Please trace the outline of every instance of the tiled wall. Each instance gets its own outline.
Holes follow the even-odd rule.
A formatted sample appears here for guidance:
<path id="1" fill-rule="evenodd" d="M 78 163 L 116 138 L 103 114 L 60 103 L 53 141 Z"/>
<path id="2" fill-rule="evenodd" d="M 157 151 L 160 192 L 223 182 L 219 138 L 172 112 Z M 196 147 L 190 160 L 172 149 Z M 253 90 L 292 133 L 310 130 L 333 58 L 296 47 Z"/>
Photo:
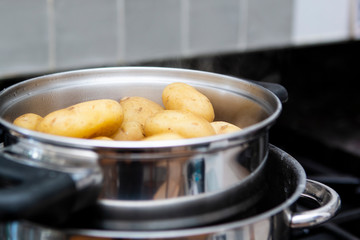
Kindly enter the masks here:
<path id="1" fill-rule="evenodd" d="M 359 0 L 276 0 L 269 1 L 257 0 L 15 0 L 0 0 L 0 79 L 25 74 L 41 73 L 80 68 L 121 65 L 158 59 L 190 57 L 199 55 L 228 53 L 315 43 L 349 40 L 356 36 L 360 20 L 357 14 Z"/>

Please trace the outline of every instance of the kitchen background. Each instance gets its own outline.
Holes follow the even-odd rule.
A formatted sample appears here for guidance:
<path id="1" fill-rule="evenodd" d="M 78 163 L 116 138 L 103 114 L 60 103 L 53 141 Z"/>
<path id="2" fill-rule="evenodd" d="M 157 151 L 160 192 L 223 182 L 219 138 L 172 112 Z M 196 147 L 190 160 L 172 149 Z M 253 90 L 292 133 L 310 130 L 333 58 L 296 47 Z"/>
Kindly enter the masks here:
<path id="1" fill-rule="evenodd" d="M 360 74 L 358 57 L 360 52 L 360 0 L 275 0 L 269 1 L 253 0 L 17 0 L 0 0 L 0 86 L 4 87 L 28 78 L 54 72 L 85 68 L 138 65 L 145 66 L 159 66 L 189 68 L 221 73 L 253 80 L 281 83 L 289 91 L 289 100 L 285 103 L 282 115 L 271 131 L 270 142 L 295 156 L 305 166 L 321 164 L 320 172 L 307 171 L 311 178 L 333 166 L 341 172 L 334 175 L 343 176 L 340 182 L 329 178 L 327 182 L 342 194 L 342 184 L 349 183 L 352 191 L 349 197 L 342 195 L 344 206 L 360 200 L 360 112 L 360 95 L 357 88 Z"/>
<path id="2" fill-rule="evenodd" d="M 360 155 L 360 132 L 353 129 L 359 129 L 359 100 L 354 83 L 358 81 L 357 60 L 360 32 L 360 0 L 275 0 L 271 1 L 253 0 L 16 0 L 0 0 L 0 82 L 4 85 L 31 77 L 49 73 L 83 68 L 134 65 L 145 65 L 189 68 L 222 73 L 254 80 L 276 82 L 283 85 L 288 89 L 290 97 L 289 103 L 285 104 L 286 118 L 291 116 L 293 120 L 284 121 L 292 127 L 304 130 L 329 144 L 344 148 L 347 151 Z M 293 108 L 295 100 L 299 103 Z"/>
<path id="3" fill-rule="evenodd" d="M 160 59 L 187 58 L 208 55 L 255 51 L 352 40 L 358 37 L 359 20 L 357 14 L 359 7 L 358 0 L 274 0 L 270 1 L 254 0 L 16 0 L 0 0 L 0 78 L 7 78 L 25 74 L 33 74 L 79 68 L 120 65 Z"/>

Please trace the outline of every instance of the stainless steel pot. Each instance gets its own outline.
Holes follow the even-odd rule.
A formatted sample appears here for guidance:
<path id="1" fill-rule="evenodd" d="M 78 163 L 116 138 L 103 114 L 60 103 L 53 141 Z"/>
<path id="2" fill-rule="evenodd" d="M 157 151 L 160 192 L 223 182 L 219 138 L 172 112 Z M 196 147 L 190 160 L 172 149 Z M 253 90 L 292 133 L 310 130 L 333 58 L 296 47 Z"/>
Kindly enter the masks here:
<path id="1" fill-rule="evenodd" d="M 134 228 L 158 228 L 158 225 L 149 225 L 149 219 L 157 219 L 162 228 L 186 227 L 200 225 L 216 221 L 241 212 L 246 212 L 262 198 L 266 184 L 262 184 L 264 167 L 268 152 L 268 131 L 281 112 L 281 102 L 273 93 L 262 87 L 249 81 L 222 75 L 191 70 L 144 67 L 124 67 L 82 70 L 49 75 L 28 80 L 10 87 L 0 93 L 0 123 L 3 129 L 4 145 L 0 155 L 2 162 L 2 178 L 8 178 L 8 184 L 18 186 L 0 190 L 0 215 L 5 218 L 31 217 L 45 212 L 50 215 L 51 210 L 60 209 L 51 207 L 65 201 L 63 210 L 59 210 L 56 214 L 74 211 L 95 202 L 98 212 L 108 212 L 105 227 L 114 228 L 122 227 L 124 222 L 136 221 Z M 20 128 L 12 124 L 15 117 L 28 112 L 44 115 L 54 110 L 87 100 L 109 98 L 118 100 L 126 96 L 142 96 L 161 103 L 161 92 L 166 85 L 173 82 L 185 82 L 195 87 L 209 97 L 215 109 L 216 119 L 231 122 L 243 128 L 241 132 L 194 139 L 154 142 L 129 141 L 115 142 L 69 138 L 49 135 Z M 13 170 L 6 170 L 4 165 L 11 165 Z M 189 221 L 178 221 L 179 216 Z M 244 194 L 233 194 L 240 191 Z M 29 166 L 35 167 L 34 171 Z"/>
<path id="2" fill-rule="evenodd" d="M 121 231 L 92 229 L 87 226 L 88 217 L 85 217 L 80 223 L 78 218 L 75 222 L 76 225 L 69 224 L 62 228 L 51 226 L 46 226 L 24 221 L 20 222 L 11 222 L 0 225 L 0 236 L 4 239 L 20 239 L 24 240 L 37 239 L 41 240 L 50 239 L 56 240 L 75 239 L 90 239 L 95 240 L 114 239 L 152 239 L 163 240 L 167 239 L 188 240 L 213 240 L 217 239 L 234 240 L 259 240 L 278 239 L 285 240 L 289 238 L 289 233 L 292 229 L 299 228 L 305 228 L 319 225 L 330 219 L 336 214 L 340 207 L 340 199 L 338 194 L 332 189 L 327 186 L 315 181 L 307 180 L 304 170 L 298 162 L 285 152 L 273 146 L 270 146 L 270 152 L 267 164 L 268 166 L 266 174 L 270 184 L 270 193 L 260 204 L 266 206 L 257 213 L 250 217 L 243 219 L 239 219 L 235 218 L 215 224 L 193 228 L 173 230 L 151 231 Z M 305 198 L 319 202 L 319 207 L 311 210 L 304 211 L 295 211 L 294 203 L 301 198 Z"/>

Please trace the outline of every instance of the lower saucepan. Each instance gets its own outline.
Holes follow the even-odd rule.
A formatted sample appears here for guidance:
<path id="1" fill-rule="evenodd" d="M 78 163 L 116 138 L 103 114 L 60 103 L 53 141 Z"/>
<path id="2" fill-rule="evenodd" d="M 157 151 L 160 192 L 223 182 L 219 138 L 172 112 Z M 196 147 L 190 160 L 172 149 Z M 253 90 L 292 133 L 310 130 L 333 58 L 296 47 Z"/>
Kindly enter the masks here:
<path id="1" fill-rule="evenodd" d="M 40 225 L 36 223 L 24 221 L 20 222 L 11 222 L 0 224 L 0 236 L 5 239 L 20 239 L 24 240 L 37 239 L 41 240 L 50 239 L 90 239 L 95 240 L 114 239 L 149 239 L 166 240 L 166 239 L 189 240 L 209 240 L 213 239 L 240 240 L 259 240 L 278 239 L 285 240 L 289 238 L 290 231 L 294 229 L 318 226 L 334 217 L 340 208 L 340 199 L 338 194 L 331 188 L 321 183 L 307 179 L 304 170 L 296 160 L 285 152 L 278 148 L 271 145 L 270 148 L 266 177 L 269 182 L 269 191 L 266 198 L 259 202 L 258 212 L 253 215 L 243 219 L 234 217 L 225 221 L 198 227 L 172 230 L 135 231 L 131 230 L 106 230 L 98 228 L 91 228 L 91 212 L 83 217 L 76 217 L 73 221 L 69 221 L 67 225 L 62 226 Z M 308 210 L 296 211 L 296 202 L 302 198 L 318 202 L 319 207 Z"/>

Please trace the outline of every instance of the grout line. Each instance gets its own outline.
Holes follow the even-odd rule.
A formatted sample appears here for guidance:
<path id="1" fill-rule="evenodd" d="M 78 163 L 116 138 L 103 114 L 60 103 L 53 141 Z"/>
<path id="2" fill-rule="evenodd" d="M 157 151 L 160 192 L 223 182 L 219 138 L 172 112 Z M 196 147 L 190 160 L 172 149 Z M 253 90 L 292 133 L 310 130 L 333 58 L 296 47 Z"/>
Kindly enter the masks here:
<path id="1" fill-rule="evenodd" d="M 239 27 L 239 31 L 238 36 L 239 38 L 238 43 L 238 48 L 241 50 L 245 50 L 247 46 L 247 42 L 248 26 L 248 0 L 239 0 L 240 4 L 239 5 L 239 20 L 240 22 Z"/>
<path id="2" fill-rule="evenodd" d="M 121 63 L 125 61 L 126 53 L 125 51 L 126 47 L 126 36 L 125 38 L 126 30 L 126 26 L 125 7 L 125 0 L 117 0 L 117 31 L 117 58 L 119 63 Z"/>
<path id="3" fill-rule="evenodd" d="M 48 23 L 47 21 L 48 35 L 49 39 L 48 40 L 48 61 L 50 71 L 54 71 L 56 67 L 56 46 L 55 21 L 54 4 L 54 0 L 47 0 L 47 9 Z"/>
<path id="4" fill-rule="evenodd" d="M 182 0 L 181 3 L 181 51 L 184 56 L 186 56 L 190 54 L 189 43 L 189 32 L 190 16 L 189 12 L 190 8 L 189 4 L 189 0 Z"/>
<path id="5" fill-rule="evenodd" d="M 291 39 L 290 43 L 295 46 L 300 45 L 301 45 L 301 40 L 298 39 L 298 20 L 299 22 L 298 11 L 300 2 L 298 0 L 294 0 L 292 6 L 292 18 L 291 35 Z"/>
<path id="6" fill-rule="evenodd" d="M 350 38 L 354 39 L 358 39 L 359 37 L 360 16 L 359 13 L 360 5 L 360 1 L 358 0 L 350 0 L 349 7 L 349 26 Z"/>

